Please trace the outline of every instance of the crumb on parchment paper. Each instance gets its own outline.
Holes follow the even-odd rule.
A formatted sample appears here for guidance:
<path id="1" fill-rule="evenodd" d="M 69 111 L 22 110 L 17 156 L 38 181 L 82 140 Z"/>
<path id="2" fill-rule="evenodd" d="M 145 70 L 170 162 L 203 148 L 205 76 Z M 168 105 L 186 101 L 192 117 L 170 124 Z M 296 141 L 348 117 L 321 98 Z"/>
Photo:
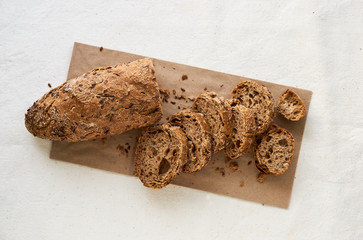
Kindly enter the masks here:
<path id="1" fill-rule="evenodd" d="M 258 174 L 256 180 L 261 183 L 263 183 L 265 180 L 267 176 L 267 174 L 261 172 L 259 173 Z"/>
<path id="2" fill-rule="evenodd" d="M 234 162 L 230 162 L 229 167 L 232 172 L 233 172 L 237 171 L 239 167 L 237 162 L 233 161 Z"/>
<path id="3" fill-rule="evenodd" d="M 225 169 L 221 167 L 220 169 L 220 167 L 216 167 L 215 171 L 217 171 L 215 172 L 221 174 L 221 176 L 225 176 Z"/>

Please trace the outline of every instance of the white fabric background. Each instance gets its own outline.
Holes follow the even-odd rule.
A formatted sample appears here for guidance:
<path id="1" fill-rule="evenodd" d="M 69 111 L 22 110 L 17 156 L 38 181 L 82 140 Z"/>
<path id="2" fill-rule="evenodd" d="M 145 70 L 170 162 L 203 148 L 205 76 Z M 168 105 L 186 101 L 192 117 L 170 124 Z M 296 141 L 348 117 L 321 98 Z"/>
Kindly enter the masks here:
<path id="1" fill-rule="evenodd" d="M 363 239 L 363 156 L 363 116 L 362 112 L 363 70 L 363 1 L 336 0 L 326 1 L 300 0 L 184 1 L 70 1 L 0 1 L 0 127 L 0 239 Z M 51 142 L 34 138 L 24 127 L 24 113 L 35 100 L 49 90 L 47 83 L 57 86 L 65 81 L 74 41 L 110 48 L 176 62 L 312 90 L 313 96 L 304 136 L 290 207 L 286 210 L 174 186 L 157 191 L 144 188 L 138 179 L 48 159 Z"/>

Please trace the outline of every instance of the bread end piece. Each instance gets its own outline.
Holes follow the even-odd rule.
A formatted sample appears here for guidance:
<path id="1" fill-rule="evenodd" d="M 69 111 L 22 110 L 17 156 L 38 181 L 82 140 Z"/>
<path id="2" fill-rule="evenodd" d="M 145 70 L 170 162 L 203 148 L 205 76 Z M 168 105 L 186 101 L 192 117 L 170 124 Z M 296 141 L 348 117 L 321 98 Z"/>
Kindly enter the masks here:
<path id="1" fill-rule="evenodd" d="M 305 116 L 306 111 L 305 106 L 302 100 L 296 93 L 289 89 L 287 89 L 278 99 L 277 107 L 277 111 L 283 116 L 287 119 L 293 121 L 297 121 L 301 119 Z"/>

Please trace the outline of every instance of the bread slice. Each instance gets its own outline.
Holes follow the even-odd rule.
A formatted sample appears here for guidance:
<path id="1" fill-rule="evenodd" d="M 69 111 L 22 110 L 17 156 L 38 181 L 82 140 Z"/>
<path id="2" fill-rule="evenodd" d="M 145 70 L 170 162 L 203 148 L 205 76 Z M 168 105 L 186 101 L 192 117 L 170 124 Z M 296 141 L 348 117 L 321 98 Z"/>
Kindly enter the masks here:
<path id="1" fill-rule="evenodd" d="M 233 131 L 231 135 L 231 139 L 228 142 L 224 151 L 224 152 L 230 159 L 234 159 L 240 156 L 248 150 L 253 140 L 253 135 L 256 129 L 256 125 L 253 112 L 249 109 L 239 104 L 238 100 L 232 99 L 228 101 L 232 108 L 232 119 Z"/>
<path id="2" fill-rule="evenodd" d="M 186 164 L 182 167 L 182 172 L 186 173 L 190 173 L 198 171 L 204 167 L 210 160 L 212 155 L 212 141 L 211 137 L 210 128 L 208 124 L 201 113 L 192 112 L 192 111 L 187 109 L 179 112 L 171 116 L 169 123 L 174 126 L 179 126 L 184 132 L 188 140 L 188 160 Z"/>
<path id="3" fill-rule="evenodd" d="M 138 140 L 135 152 L 135 170 L 137 171 L 139 178 L 144 185 L 144 186 L 156 189 L 161 188 L 169 184 L 175 176 L 179 173 L 182 166 L 186 163 L 187 157 L 187 139 L 183 131 L 178 127 L 172 126 L 167 123 L 166 124 L 154 126 L 144 129 Z"/>
<path id="4" fill-rule="evenodd" d="M 256 134 L 259 134 L 265 132 L 273 122 L 274 112 L 273 106 L 274 104 L 274 100 L 270 92 L 267 88 L 252 81 L 249 80 L 239 83 L 232 92 L 232 97 L 238 100 L 240 104 L 246 107 L 251 109 L 253 111 L 256 123 Z"/>
<path id="5" fill-rule="evenodd" d="M 152 59 L 145 58 L 133 62 L 107 67 L 98 68 L 90 71 L 78 77 L 70 79 L 60 86 L 53 89 L 32 105 L 28 110 L 25 117 L 25 124 L 28 131 L 37 137 L 58 141 L 76 142 L 107 137 L 125 132 L 132 129 L 148 126 L 160 120 L 162 116 L 161 99 Z"/>
<path id="6" fill-rule="evenodd" d="M 211 130 L 212 142 L 212 148 L 214 153 L 215 153 L 223 149 L 232 132 L 232 112 L 231 107 L 222 97 L 218 97 L 217 93 L 213 92 L 207 92 L 198 96 L 195 100 L 192 107 L 193 111 L 199 112 L 203 114 L 209 125 Z"/>
<path id="7" fill-rule="evenodd" d="M 257 147 L 255 151 L 255 163 L 257 168 L 262 172 L 267 174 L 280 175 L 284 173 L 288 168 L 291 162 L 292 157 L 294 152 L 294 139 L 291 133 L 285 129 L 281 128 L 275 128 L 267 133 L 262 139 L 260 144 Z"/>
<path id="8" fill-rule="evenodd" d="M 306 112 L 305 106 L 302 100 L 296 93 L 289 89 L 287 89 L 278 99 L 277 107 L 277 111 L 283 116 L 287 119 L 293 121 L 297 121 L 301 119 L 305 116 L 305 112 Z"/>

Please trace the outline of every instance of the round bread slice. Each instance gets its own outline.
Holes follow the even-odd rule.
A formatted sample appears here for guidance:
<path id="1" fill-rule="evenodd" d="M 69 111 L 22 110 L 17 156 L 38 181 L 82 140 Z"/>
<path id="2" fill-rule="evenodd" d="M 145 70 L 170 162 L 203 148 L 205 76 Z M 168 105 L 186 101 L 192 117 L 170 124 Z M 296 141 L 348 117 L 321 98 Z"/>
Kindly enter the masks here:
<path id="1" fill-rule="evenodd" d="M 246 107 L 251 109 L 253 111 L 256 123 L 256 134 L 259 134 L 265 132 L 273 122 L 274 112 L 273 106 L 274 104 L 274 100 L 270 92 L 267 88 L 252 81 L 249 80 L 239 83 L 232 92 L 232 97 L 238 100 L 240 104 Z"/>
<path id="2" fill-rule="evenodd" d="M 186 163 L 187 157 L 187 139 L 183 131 L 178 127 L 172 126 L 167 123 L 166 124 L 153 126 L 145 129 L 139 138 L 135 152 L 135 168 L 141 181 L 144 185 L 144 186 L 156 189 L 161 188 L 169 184 L 174 177 L 179 173 L 182 166 Z"/>
<path id="3" fill-rule="evenodd" d="M 234 159 L 240 156 L 248 150 L 253 140 L 253 135 L 256 129 L 256 125 L 253 112 L 250 109 L 238 104 L 238 100 L 232 99 L 228 101 L 232 108 L 232 121 L 233 129 L 230 140 L 227 144 L 224 152 L 230 159 Z"/>
<path id="4" fill-rule="evenodd" d="M 262 138 L 261 143 L 257 147 L 255 151 L 255 163 L 257 168 L 262 172 L 267 174 L 280 175 L 284 173 L 288 168 L 291 162 L 292 157 L 294 152 L 294 139 L 291 133 L 285 129 L 281 128 L 275 128 L 270 131 Z"/>
<path id="5" fill-rule="evenodd" d="M 213 92 L 207 92 L 198 96 L 195 100 L 192 107 L 193 111 L 197 112 L 202 113 L 210 127 L 212 139 L 212 144 L 213 154 L 223 149 L 232 132 L 232 112 L 231 107 L 222 97 L 218 97 L 217 93 Z"/>
<path id="6" fill-rule="evenodd" d="M 210 132 L 210 128 L 208 124 L 201 113 L 192 112 L 192 111 L 187 109 L 179 112 L 171 116 L 169 122 L 171 125 L 180 127 L 184 132 L 188 140 L 188 160 L 186 164 L 182 167 L 182 172 L 186 173 L 190 173 L 198 171 L 204 167 L 210 160 L 212 155 L 212 141 Z"/>
<path id="7" fill-rule="evenodd" d="M 306 109 L 305 111 L 305 106 L 302 100 L 296 93 L 289 89 L 287 89 L 278 99 L 277 107 L 277 111 L 283 116 L 287 119 L 293 121 L 297 121 L 304 117 L 305 115 Z"/>

